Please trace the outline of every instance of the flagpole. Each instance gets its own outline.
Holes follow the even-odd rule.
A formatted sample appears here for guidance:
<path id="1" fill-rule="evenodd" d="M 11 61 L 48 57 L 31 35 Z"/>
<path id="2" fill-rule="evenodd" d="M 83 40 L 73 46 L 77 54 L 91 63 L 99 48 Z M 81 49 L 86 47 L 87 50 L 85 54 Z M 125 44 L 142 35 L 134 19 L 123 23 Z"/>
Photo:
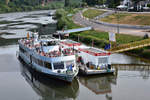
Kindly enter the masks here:
<path id="1" fill-rule="evenodd" d="M 79 41 L 79 33 L 78 35 L 78 43 Z"/>

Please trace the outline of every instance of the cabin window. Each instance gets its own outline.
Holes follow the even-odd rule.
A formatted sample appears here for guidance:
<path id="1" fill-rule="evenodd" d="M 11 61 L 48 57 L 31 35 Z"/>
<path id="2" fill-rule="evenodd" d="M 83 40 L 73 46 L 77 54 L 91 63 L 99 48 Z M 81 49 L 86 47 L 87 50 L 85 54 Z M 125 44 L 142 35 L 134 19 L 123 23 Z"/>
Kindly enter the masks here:
<path id="1" fill-rule="evenodd" d="M 52 64 L 48 62 L 44 62 L 45 67 L 49 69 L 52 69 L 51 65 Z"/>
<path id="2" fill-rule="evenodd" d="M 43 61 L 38 59 L 38 65 L 43 66 Z"/>
<path id="3" fill-rule="evenodd" d="M 37 64 L 36 59 L 36 58 L 32 56 L 32 61 Z"/>
<path id="4" fill-rule="evenodd" d="M 34 57 L 34 61 L 37 65 L 38 63 L 38 59 Z"/>
<path id="5" fill-rule="evenodd" d="M 108 62 L 107 57 L 103 57 L 105 58 L 99 58 L 98 60 L 98 64 L 107 63 Z"/>
<path id="6" fill-rule="evenodd" d="M 54 69 L 64 69 L 64 62 L 56 62 L 58 63 L 53 63 L 54 67 Z"/>
<path id="7" fill-rule="evenodd" d="M 32 55 L 32 62 L 35 62 L 35 59 Z"/>

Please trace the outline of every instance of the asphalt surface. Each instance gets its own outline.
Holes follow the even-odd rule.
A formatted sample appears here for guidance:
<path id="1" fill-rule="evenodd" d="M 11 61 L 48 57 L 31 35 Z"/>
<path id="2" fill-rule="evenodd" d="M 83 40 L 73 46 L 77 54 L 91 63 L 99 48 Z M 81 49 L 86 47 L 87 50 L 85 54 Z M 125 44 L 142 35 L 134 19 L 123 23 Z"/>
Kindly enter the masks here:
<path id="1" fill-rule="evenodd" d="M 119 33 L 123 34 L 127 34 L 139 36 L 145 36 L 143 35 L 148 34 L 150 37 L 150 32 L 147 32 L 150 30 L 149 28 L 145 29 L 139 29 L 131 27 L 127 28 L 122 27 L 118 25 L 116 26 L 111 26 L 98 23 L 97 23 L 92 20 L 88 20 L 90 19 L 85 18 L 82 16 L 82 12 L 79 12 L 75 14 L 73 18 L 73 20 L 75 23 L 85 27 L 90 26 L 94 28 L 96 30 L 100 31 L 104 31 L 109 32 L 118 33 L 118 29 L 119 31 Z"/>

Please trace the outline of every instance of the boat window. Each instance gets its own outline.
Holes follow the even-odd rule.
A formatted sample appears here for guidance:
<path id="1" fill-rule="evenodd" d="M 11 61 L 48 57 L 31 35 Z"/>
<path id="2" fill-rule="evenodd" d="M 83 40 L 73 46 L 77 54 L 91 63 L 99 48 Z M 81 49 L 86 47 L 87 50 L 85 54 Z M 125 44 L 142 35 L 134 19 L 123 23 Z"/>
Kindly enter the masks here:
<path id="1" fill-rule="evenodd" d="M 38 60 L 38 65 L 43 66 L 43 61 L 39 59 Z"/>
<path id="2" fill-rule="evenodd" d="M 103 57 L 105 58 L 99 58 L 98 60 L 98 64 L 107 63 L 108 61 L 107 57 Z"/>
<path id="3" fill-rule="evenodd" d="M 38 64 L 38 59 L 34 57 L 33 58 L 33 62 L 37 64 Z"/>
<path id="4" fill-rule="evenodd" d="M 35 58 L 35 63 L 38 64 L 38 59 Z"/>
<path id="5" fill-rule="evenodd" d="M 64 69 L 64 62 L 56 62 L 58 63 L 53 63 L 54 67 L 54 69 Z"/>
<path id="6" fill-rule="evenodd" d="M 51 69 L 52 69 L 51 65 L 52 64 L 48 62 L 44 62 L 45 67 Z"/>
<path id="7" fill-rule="evenodd" d="M 52 46 L 56 45 L 56 42 L 54 41 L 49 41 L 48 43 L 47 41 L 47 46 Z"/>
<path id="8" fill-rule="evenodd" d="M 35 59 L 32 55 L 32 62 L 36 63 L 35 62 Z"/>

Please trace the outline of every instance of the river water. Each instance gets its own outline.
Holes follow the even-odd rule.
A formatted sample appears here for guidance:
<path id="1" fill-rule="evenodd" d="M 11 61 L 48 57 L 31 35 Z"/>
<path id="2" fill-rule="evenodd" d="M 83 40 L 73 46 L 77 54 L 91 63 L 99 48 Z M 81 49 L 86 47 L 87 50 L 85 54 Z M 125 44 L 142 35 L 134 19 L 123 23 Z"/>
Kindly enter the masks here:
<path id="1" fill-rule="evenodd" d="M 20 31 L 25 34 L 27 30 L 33 27 L 30 27 L 31 23 L 18 24 L 18 26 L 14 25 L 13 27 L 9 24 L 19 23 L 17 19 L 21 20 L 26 21 L 30 19 L 23 19 L 34 15 L 33 21 L 31 17 L 30 22 L 33 22 L 34 18 L 39 18 L 35 20 L 38 22 L 40 21 L 42 22 L 48 19 L 51 19 L 47 14 L 50 11 L 37 11 L 35 12 L 20 13 L 2 14 L 0 16 L 1 20 L 12 21 L 6 24 L 0 24 L 0 32 L 4 32 L 9 33 L 1 35 L 0 44 L 0 96 L 0 100 L 149 100 L 150 84 L 150 67 L 148 62 L 143 61 L 139 58 L 134 57 L 123 54 L 115 54 L 111 55 L 110 59 L 113 66 L 116 70 L 115 75 L 107 75 L 85 76 L 78 76 L 71 84 L 67 84 L 43 77 L 43 76 L 38 74 L 23 63 L 20 62 L 16 57 L 16 52 L 18 48 L 17 42 L 12 38 L 20 37 L 26 35 L 18 35 Z M 16 30 L 13 33 L 7 30 Z M 37 28 L 36 24 L 32 25 Z M 9 14 L 11 17 L 7 18 Z M 26 17 L 22 17 L 22 16 L 26 15 Z M 50 20 L 51 23 L 54 20 Z M 21 16 L 19 19 L 18 16 Z M 26 30 L 24 33 L 23 30 Z"/>

